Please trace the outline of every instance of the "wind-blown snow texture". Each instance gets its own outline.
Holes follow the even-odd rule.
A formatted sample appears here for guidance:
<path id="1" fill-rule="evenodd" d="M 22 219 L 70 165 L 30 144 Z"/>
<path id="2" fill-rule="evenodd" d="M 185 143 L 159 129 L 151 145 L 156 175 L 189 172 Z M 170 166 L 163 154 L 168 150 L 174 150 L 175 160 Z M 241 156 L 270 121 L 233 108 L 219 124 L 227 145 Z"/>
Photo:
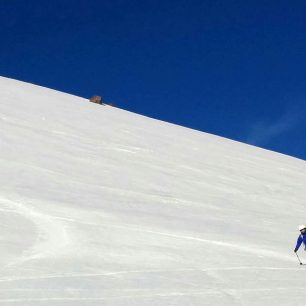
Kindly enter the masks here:
<path id="1" fill-rule="evenodd" d="M 0 77 L 0 305 L 45 306 L 78 305 L 128 306 L 279 305 L 305 305 L 306 268 L 299 266 L 293 251 L 297 234 L 296 225 L 306 222 L 306 162 L 296 159 L 207 134 L 154 120 L 111 107 L 92 104 L 81 98 L 9 79 Z M 301 258 L 306 261 L 306 256 L 300 251 Z"/>

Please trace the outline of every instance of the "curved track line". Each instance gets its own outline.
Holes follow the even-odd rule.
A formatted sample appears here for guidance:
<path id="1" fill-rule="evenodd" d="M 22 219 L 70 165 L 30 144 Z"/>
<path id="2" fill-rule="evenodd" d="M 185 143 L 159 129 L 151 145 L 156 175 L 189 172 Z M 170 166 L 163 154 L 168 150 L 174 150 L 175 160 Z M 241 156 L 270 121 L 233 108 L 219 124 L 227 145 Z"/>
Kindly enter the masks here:
<path id="1" fill-rule="evenodd" d="M 47 257 L 55 257 L 60 255 L 64 253 L 71 244 L 72 240 L 68 234 L 65 225 L 57 219 L 42 213 L 35 211 L 30 205 L 26 205 L 19 201 L 14 201 L 6 199 L 1 199 L 1 201 L 9 204 L 9 206 L 13 208 L 13 213 L 16 213 L 31 221 L 36 226 L 37 230 L 37 236 L 36 243 L 24 251 L 21 257 L 8 264 L 6 267 L 19 264 L 32 259 Z"/>

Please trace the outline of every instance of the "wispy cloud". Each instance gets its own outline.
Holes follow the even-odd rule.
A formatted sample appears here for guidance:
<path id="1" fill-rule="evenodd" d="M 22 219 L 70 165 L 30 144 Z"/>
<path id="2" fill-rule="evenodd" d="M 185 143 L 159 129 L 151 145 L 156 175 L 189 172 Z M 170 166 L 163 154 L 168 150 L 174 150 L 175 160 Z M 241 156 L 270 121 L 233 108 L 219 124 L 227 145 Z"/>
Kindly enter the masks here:
<path id="1" fill-rule="evenodd" d="M 300 112 L 294 111 L 289 111 L 277 120 L 273 122 L 256 122 L 251 128 L 246 142 L 253 145 L 262 145 L 266 144 L 273 139 L 289 132 L 300 125 L 305 117 L 305 111 Z"/>

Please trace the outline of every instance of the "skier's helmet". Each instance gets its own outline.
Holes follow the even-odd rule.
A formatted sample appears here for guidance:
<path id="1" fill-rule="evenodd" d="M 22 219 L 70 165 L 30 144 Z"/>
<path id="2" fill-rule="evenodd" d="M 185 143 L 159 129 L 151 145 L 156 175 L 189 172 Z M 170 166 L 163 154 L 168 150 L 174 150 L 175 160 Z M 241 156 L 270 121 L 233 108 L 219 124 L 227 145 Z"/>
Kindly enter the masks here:
<path id="1" fill-rule="evenodd" d="M 299 225 L 298 229 L 300 230 L 298 231 L 303 231 L 301 230 L 306 229 L 306 225 Z"/>

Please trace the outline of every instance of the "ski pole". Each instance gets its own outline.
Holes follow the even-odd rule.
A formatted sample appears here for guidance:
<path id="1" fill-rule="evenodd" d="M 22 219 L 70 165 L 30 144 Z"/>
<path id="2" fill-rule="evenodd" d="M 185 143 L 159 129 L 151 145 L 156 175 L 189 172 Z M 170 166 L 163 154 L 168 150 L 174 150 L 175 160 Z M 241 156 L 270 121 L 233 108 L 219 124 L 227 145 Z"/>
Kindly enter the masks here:
<path id="1" fill-rule="evenodd" d="M 303 266 L 303 264 L 300 259 L 297 253 L 295 252 L 296 255 L 301 266 L 302 264 Z"/>

